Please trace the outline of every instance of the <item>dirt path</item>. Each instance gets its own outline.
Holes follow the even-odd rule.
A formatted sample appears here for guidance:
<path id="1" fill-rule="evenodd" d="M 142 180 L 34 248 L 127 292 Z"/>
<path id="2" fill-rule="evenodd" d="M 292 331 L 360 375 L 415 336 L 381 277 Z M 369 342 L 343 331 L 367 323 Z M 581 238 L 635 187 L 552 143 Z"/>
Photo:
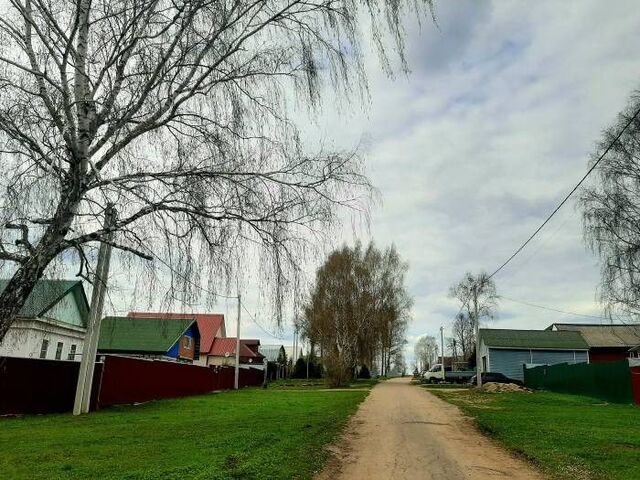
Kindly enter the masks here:
<path id="1" fill-rule="evenodd" d="M 479 433 L 457 408 L 443 401 L 421 388 L 409 384 L 409 378 L 390 380 L 377 385 L 352 419 L 344 439 L 335 448 L 336 455 L 324 471 L 317 476 L 317 480 L 341 479 L 346 480 L 401 479 L 424 480 L 457 480 L 502 479 L 539 480 L 544 478 L 524 462 L 516 458 Z"/>

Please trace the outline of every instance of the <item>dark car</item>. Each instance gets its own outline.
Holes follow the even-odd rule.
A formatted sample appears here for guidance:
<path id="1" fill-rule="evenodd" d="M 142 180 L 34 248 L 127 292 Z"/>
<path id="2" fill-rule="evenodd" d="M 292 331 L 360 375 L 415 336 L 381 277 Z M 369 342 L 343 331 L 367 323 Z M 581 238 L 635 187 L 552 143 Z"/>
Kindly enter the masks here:
<path id="1" fill-rule="evenodd" d="M 519 380 L 509 378 L 503 374 L 498 372 L 483 372 L 482 375 L 482 380 L 483 384 L 488 382 L 499 383 L 513 383 L 522 386 L 523 382 Z M 470 380 L 470 384 L 474 385 L 477 384 L 477 375 L 473 375 Z"/>

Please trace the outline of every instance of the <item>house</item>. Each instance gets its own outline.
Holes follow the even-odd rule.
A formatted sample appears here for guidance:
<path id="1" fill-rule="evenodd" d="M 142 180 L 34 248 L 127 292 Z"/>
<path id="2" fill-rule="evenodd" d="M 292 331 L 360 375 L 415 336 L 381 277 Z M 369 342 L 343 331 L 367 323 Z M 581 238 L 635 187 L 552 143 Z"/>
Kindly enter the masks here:
<path id="1" fill-rule="evenodd" d="M 191 318 L 179 319 L 122 317 L 105 317 L 101 324 L 98 350 L 99 354 L 118 354 L 148 358 L 187 362 L 191 363 L 199 357 L 200 334 L 196 321 Z"/>
<path id="2" fill-rule="evenodd" d="M 499 372 L 510 378 L 523 381 L 523 365 L 550 365 L 560 363 L 589 363 L 589 346 L 579 332 L 571 331 L 530 330 L 490 329 L 480 329 L 480 352 L 482 360 L 482 371 L 489 372 Z"/>
<path id="3" fill-rule="evenodd" d="M 209 356 L 215 339 L 226 337 L 225 319 L 223 314 L 197 313 L 178 313 L 156 312 L 129 312 L 128 317 L 141 318 L 187 319 L 191 319 L 196 321 L 200 335 L 200 341 L 199 358 L 194 362 L 206 367 L 209 363 Z"/>
<path id="4" fill-rule="evenodd" d="M 207 365 L 226 365 L 228 366 L 235 365 L 236 337 L 227 337 L 225 338 L 215 338 L 211 349 L 207 355 Z M 263 365 L 264 361 L 264 357 L 259 351 L 260 341 L 256 339 L 240 339 L 240 365 L 259 367 Z"/>
<path id="5" fill-rule="evenodd" d="M 267 365 L 268 371 L 267 376 L 271 379 L 277 379 L 287 377 L 287 359 L 288 361 L 284 345 L 259 345 L 259 352 L 264 356 L 267 361 Z"/>
<path id="6" fill-rule="evenodd" d="M 630 356 L 629 351 L 640 344 L 640 325 L 608 324 L 588 324 L 566 323 L 554 323 L 547 328 L 547 330 L 556 331 L 571 331 L 578 332 L 582 335 L 589 347 L 589 355 L 590 363 L 599 363 L 624 360 Z"/>
<path id="7" fill-rule="evenodd" d="M 44 279 L 37 283 L 0 345 L 0 356 L 80 361 L 83 349 L 89 310 L 89 305 L 81 281 Z M 9 281 L 0 279 L 0 291 L 4 290 Z"/>

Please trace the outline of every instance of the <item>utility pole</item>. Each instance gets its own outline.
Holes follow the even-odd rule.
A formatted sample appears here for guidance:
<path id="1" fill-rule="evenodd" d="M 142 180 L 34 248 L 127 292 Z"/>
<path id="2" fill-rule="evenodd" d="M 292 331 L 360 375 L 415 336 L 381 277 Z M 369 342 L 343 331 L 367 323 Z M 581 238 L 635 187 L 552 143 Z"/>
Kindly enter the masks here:
<path id="1" fill-rule="evenodd" d="M 476 375 L 478 389 L 482 387 L 482 373 L 481 354 L 480 350 L 479 329 L 478 306 L 478 294 L 477 285 L 474 285 L 472 291 L 473 299 L 473 313 L 475 325 L 475 334 L 476 356 Z"/>
<path id="2" fill-rule="evenodd" d="M 239 388 L 239 376 L 240 354 L 240 330 L 241 308 L 241 296 L 238 291 L 237 301 L 238 299 L 237 310 L 236 349 L 235 362 L 235 374 L 234 387 L 237 391 Z"/>
<path id="3" fill-rule="evenodd" d="M 96 356 L 102 315 L 109 271 L 112 246 L 113 232 L 109 232 L 100 246 L 97 265 L 95 272 L 91 303 L 83 351 L 79 371 L 73 414 L 78 415 L 89 412 Z M 116 212 L 113 204 L 109 203 L 106 208 L 103 228 L 108 231 L 116 222 Z"/>
<path id="4" fill-rule="evenodd" d="M 444 339 L 443 330 L 444 330 L 443 326 L 440 327 L 441 339 L 441 363 L 442 379 L 444 382 L 445 378 L 445 374 L 444 355 Z"/>

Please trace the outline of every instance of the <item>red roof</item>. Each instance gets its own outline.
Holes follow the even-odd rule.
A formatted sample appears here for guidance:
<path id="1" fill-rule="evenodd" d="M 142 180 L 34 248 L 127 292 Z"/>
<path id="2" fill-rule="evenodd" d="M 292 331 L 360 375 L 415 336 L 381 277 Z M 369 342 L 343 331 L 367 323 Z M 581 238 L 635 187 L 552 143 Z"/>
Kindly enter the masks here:
<path id="1" fill-rule="evenodd" d="M 236 339 L 235 337 L 230 337 L 222 338 L 218 337 L 215 340 L 209 354 L 215 356 L 231 356 L 235 355 Z M 262 355 L 251 350 L 247 345 L 259 344 L 259 340 L 250 340 L 240 339 L 240 357 L 257 358 L 262 358 Z"/>
<path id="2" fill-rule="evenodd" d="M 225 333 L 220 330 L 224 327 L 224 314 L 218 314 L 188 313 L 146 312 L 129 312 L 128 317 L 147 318 L 188 319 L 194 319 L 197 323 L 201 335 L 200 344 L 200 354 L 209 354 L 213 346 L 215 338 Z"/>

